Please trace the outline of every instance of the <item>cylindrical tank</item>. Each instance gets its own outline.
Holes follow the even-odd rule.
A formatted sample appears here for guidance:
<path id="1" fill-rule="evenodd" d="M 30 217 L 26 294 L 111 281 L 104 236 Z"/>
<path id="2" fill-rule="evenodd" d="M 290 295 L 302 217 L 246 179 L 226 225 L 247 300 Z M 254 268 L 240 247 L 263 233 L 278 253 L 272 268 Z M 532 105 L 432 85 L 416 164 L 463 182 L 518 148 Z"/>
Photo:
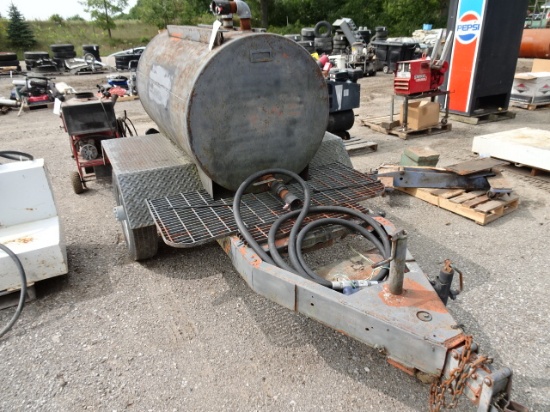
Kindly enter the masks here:
<path id="1" fill-rule="evenodd" d="M 137 67 L 137 87 L 143 107 L 158 126 L 160 131 L 188 153 L 207 176 L 224 188 L 234 191 L 251 174 L 263 169 L 278 167 L 297 172 L 304 170 L 320 146 L 328 120 L 328 94 L 326 82 L 318 66 L 305 49 L 293 41 L 274 34 L 235 31 L 223 33 L 223 43 L 210 50 L 211 30 L 199 27 L 169 26 L 167 30 L 159 34 L 147 45 Z M 221 37 L 219 33 L 212 43 L 219 43 Z"/>
<path id="2" fill-rule="evenodd" d="M 523 32 L 520 48 L 519 57 L 530 58 L 550 58 L 550 29 L 524 29 Z"/>

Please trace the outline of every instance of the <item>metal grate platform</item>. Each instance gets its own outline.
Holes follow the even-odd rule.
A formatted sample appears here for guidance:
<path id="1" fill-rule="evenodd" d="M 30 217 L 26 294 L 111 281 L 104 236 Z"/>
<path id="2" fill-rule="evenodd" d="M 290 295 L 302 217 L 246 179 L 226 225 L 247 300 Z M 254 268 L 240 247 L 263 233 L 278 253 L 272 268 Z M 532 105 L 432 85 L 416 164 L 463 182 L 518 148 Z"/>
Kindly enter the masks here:
<path id="1" fill-rule="evenodd" d="M 237 227 L 233 217 L 232 203 L 234 198 L 227 198 L 214 201 L 206 191 L 200 190 L 151 200 L 147 199 L 147 206 L 165 242 L 174 247 L 184 248 L 193 247 L 237 232 Z M 308 181 L 312 194 L 312 204 L 317 206 L 340 205 L 362 210 L 357 202 L 380 195 L 385 187 L 372 176 L 366 175 L 339 163 L 335 163 L 317 168 L 310 168 Z M 264 192 L 259 194 L 247 194 L 243 196 L 241 204 L 241 214 L 252 235 L 260 242 L 266 240 L 270 225 L 280 216 L 286 213 L 281 200 L 269 192 Z M 299 197 L 304 198 L 300 185 L 290 184 L 289 189 Z M 289 231 L 292 223 L 288 222 L 280 229 L 283 235 Z M 312 220 L 319 217 L 314 215 L 307 219 Z"/>

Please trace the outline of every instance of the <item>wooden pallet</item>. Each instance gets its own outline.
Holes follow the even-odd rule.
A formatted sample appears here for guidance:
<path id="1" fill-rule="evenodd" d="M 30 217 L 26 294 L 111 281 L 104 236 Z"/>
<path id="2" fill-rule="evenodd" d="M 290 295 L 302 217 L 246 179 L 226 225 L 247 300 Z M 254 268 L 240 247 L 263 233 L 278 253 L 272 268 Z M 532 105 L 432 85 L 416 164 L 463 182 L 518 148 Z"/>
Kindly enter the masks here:
<path id="1" fill-rule="evenodd" d="M 126 96 L 118 97 L 117 102 L 132 101 L 140 99 L 139 98 L 139 96 L 137 95 L 128 95 Z"/>
<path id="2" fill-rule="evenodd" d="M 20 288 L 14 288 L 0 291 L 0 310 L 1 310 L 18 305 L 20 298 Z M 25 302 L 29 302 L 36 299 L 36 292 L 35 288 L 34 283 L 30 283 L 32 284 L 27 285 L 27 291 L 26 295 Z"/>
<path id="3" fill-rule="evenodd" d="M 509 195 L 504 195 L 496 199 L 490 199 L 487 195 L 487 191 L 468 191 L 461 189 L 434 189 L 412 188 L 397 188 L 397 189 L 427 202 L 475 221 L 478 224 L 485 225 L 517 209 L 519 204 L 519 197 L 513 194 Z"/>
<path id="4" fill-rule="evenodd" d="M 410 137 L 432 135 L 447 132 L 452 130 L 452 125 L 449 123 L 445 124 L 439 123 L 431 127 L 417 130 L 408 129 L 404 131 L 399 121 L 390 122 L 388 116 L 380 118 L 374 118 L 362 119 L 361 121 L 363 125 L 370 128 L 375 131 L 389 135 L 394 135 L 404 140 L 408 139 Z"/>
<path id="5" fill-rule="evenodd" d="M 117 98 L 117 102 L 121 102 L 138 100 L 140 96 L 136 95 L 126 95 L 124 96 L 120 96 Z M 110 96 L 109 98 L 104 98 L 101 100 L 107 101 L 111 101 L 111 100 Z"/>
<path id="6" fill-rule="evenodd" d="M 516 113 L 508 111 L 504 111 L 496 113 L 490 113 L 471 116 L 466 116 L 455 114 L 450 114 L 449 119 L 461 122 L 463 123 L 476 125 L 481 124 L 511 119 L 513 119 L 516 117 Z"/>
<path id="7" fill-rule="evenodd" d="M 15 73 L 13 72 L 17 72 L 17 66 L 2 66 L 4 67 L 0 67 L 0 75 L 9 75 Z"/>
<path id="8" fill-rule="evenodd" d="M 358 137 L 354 137 L 347 140 L 343 140 L 344 145 L 346 149 L 349 154 L 359 154 L 365 152 L 371 153 L 377 151 L 378 143 L 366 140 L 366 139 Z"/>
<path id="9" fill-rule="evenodd" d="M 510 105 L 513 105 L 511 106 L 530 110 L 543 109 L 550 108 L 550 102 L 542 103 L 535 103 L 531 104 L 514 101 L 510 101 Z"/>

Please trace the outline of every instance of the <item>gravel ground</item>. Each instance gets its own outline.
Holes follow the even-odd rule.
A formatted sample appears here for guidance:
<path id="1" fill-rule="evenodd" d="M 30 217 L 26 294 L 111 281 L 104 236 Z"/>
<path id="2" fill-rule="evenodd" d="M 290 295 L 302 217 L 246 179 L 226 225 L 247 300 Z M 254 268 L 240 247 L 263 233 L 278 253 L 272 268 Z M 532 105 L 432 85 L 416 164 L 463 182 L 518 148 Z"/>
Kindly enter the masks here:
<path id="1" fill-rule="evenodd" d="M 92 181 L 88 191 L 79 196 L 72 193 L 68 174 L 76 169 L 60 119 L 46 109 L 18 114 L 15 110 L 0 118 L 0 148 L 27 152 L 46 160 L 65 233 L 69 263 L 69 275 L 37 283 L 37 299 L 27 305 L 17 325 L 0 342 L 0 411 L 24 410 L 247 411 L 422 411 L 428 408 L 428 387 L 391 366 L 375 350 L 303 316 L 288 311 L 249 290 L 217 243 L 184 251 L 162 245 L 157 257 L 139 264 L 128 259 L 121 229 L 111 213 L 114 205 L 110 182 Z M 496 363 L 514 369 L 514 399 L 536 411 L 550 411 L 550 350 L 547 342 L 550 320 L 548 264 L 550 175 L 531 177 L 528 170 L 508 166 L 504 172 L 522 201 L 518 210 L 483 227 L 469 220 L 399 192 L 367 202 L 370 207 L 385 210 L 389 219 L 409 232 L 409 249 L 426 272 L 435 276 L 444 259 L 449 258 L 466 274 L 465 292 L 448 309 Z M 377 142 L 379 151 L 351 158 L 357 170 L 367 171 L 387 162 L 397 162 L 406 146 L 428 146 L 441 153 L 441 166 L 473 158 L 471 146 L 473 136 L 528 126 L 550 130 L 548 110 L 532 111 L 517 110 L 515 119 L 475 126 L 453 122 L 452 132 L 406 140 L 377 133 L 359 124 L 363 117 L 389 114 L 392 76 L 381 75 L 361 80 L 362 102 L 352 134 Z M 141 134 L 153 125 L 138 101 L 116 103 L 118 116 L 125 110 Z M 57 77 L 80 91 L 94 91 L 105 75 Z M 12 79 L 0 77 L 0 96 L 8 96 Z M 5 324 L 14 310 L 0 310 L 0 324 Z M 527 70 L 531 62 L 522 59 L 518 67 Z M 458 410 L 473 410 L 466 401 Z M 337 248 L 326 253 L 339 255 Z"/>

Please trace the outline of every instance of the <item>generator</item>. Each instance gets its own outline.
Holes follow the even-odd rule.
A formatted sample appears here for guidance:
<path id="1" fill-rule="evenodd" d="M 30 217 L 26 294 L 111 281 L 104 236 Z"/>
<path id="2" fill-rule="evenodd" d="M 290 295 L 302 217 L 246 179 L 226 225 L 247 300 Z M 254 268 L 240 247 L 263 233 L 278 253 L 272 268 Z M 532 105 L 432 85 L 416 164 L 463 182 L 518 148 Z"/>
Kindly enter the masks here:
<path id="1" fill-rule="evenodd" d="M 445 79 L 445 74 L 450 66 L 446 60 L 450 48 L 450 44 L 452 37 L 452 32 L 449 32 L 441 56 L 438 56 L 441 45 L 441 37 L 443 32 L 441 32 L 438 40 L 434 46 L 431 57 L 424 56 L 420 59 L 398 62 L 394 80 L 394 92 L 399 95 L 414 95 L 439 90 Z"/>
<path id="2" fill-rule="evenodd" d="M 424 58 L 416 60 L 401 62 L 398 63 L 394 81 L 394 90 L 396 94 L 402 94 L 413 95 L 438 90 L 443 83 L 445 74 L 448 68 L 448 63 L 444 61 L 441 67 L 434 67 L 429 59 Z"/>
<path id="3" fill-rule="evenodd" d="M 237 271 L 254 291 L 293 311 L 300 312 L 379 350 L 393 366 L 432 383 L 431 402 L 434 411 L 447 404 L 446 395 L 456 399 L 462 392 L 473 401 L 479 411 L 488 411 L 496 405 L 513 410 L 516 405 L 511 399 L 511 369 L 496 369 L 449 313 L 444 303 L 456 293 L 450 288 L 456 268 L 448 261 L 433 284 L 407 250 L 407 233 L 360 202 L 384 193 L 384 186 L 375 176 L 355 171 L 340 138 L 326 131 L 329 114 L 329 95 L 322 71 L 304 48 L 280 35 L 257 32 L 250 28 L 250 11 L 245 2 L 213 2 L 211 7 L 217 17 L 234 12 L 241 19 L 241 30 L 222 29 L 218 19 L 211 27 L 170 26 L 150 41 L 137 66 L 137 85 L 143 107 L 158 126 L 159 134 L 101 141 L 112 166 L 116 219 L 121 223 L 130 259 L 143 260 L 157 255 L 159 235 L 167 245 L 177 248 L 191 248 L 216 241 L 228 256 Z M 306 251 L 329 246 L 336 240 L 351 234 L 363 236 L 369 246 L 352 262 L 344 258 L 324 270 L 310 267 L 303 255 Z"/>

